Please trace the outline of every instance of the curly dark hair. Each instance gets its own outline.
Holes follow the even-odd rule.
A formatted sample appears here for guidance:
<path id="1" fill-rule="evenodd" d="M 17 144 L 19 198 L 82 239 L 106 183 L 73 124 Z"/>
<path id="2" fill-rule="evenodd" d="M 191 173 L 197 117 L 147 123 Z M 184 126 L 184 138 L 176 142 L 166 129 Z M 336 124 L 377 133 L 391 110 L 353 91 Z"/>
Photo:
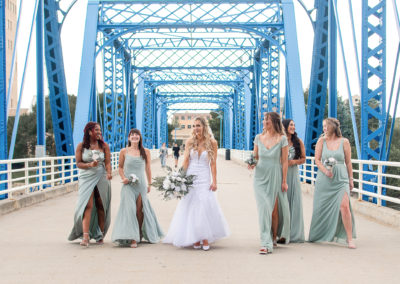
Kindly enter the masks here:
<path id="1" fill-rule="evenodd" d="M 295 150 L 295 154 L 294 159 L 299 159 L 301 156 L 301 150 L 300 141 L 298 137 L 296 132 L 295 131 L 293 135 L 291 135 L 291 141 Z M 284 119 L 282 122 L 283 125 L 285 129 L 286 133 L 288 133 L 288 129 L 290 122 L 294 121 L 291 119 Z"/>
<path id="2" fill-rule="evenodd" d="M 88 122 L 85 127 L 84 130 L 84 135 L 82 145 L 83 143 L 82 152 L 83 150 L 84 149 L 90 149 L 90 136 L 89 131 L 93 131 L 96 126 L 99 125 L 97 122 Z M 97 140 L 101 149 L 104 151 L 105 143 L 102 138 L 101 138 Z"/>
<path id="3" fill-rule="evenodd" d="M 144 147 L 143 146 L 142 139 L 143 141 L 141 133 L 139 129 L 134 128 L 132 129 L 131 129 L 128 135 L 128 147 L 131 146 L 131 142 L 129 140 L 129 136 L 135 133 L 139 135 L 140 137 L 139 143 L 138 144 L 138 148 L 140 152 L 140 155 L 145 162 L 147 163 L 147 155 Z"/>

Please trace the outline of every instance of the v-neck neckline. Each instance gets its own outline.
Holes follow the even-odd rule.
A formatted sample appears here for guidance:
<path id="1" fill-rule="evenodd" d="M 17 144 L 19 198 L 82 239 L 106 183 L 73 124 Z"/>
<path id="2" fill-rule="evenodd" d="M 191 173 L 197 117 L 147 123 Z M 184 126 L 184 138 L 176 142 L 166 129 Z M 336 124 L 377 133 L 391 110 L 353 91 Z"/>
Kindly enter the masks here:
<path id="1" fill-rule="evenodd" d="M 280 144 L 280 143 L 283 138 L 281 136 L 281 139 L 279 141 L 269 148 L 266 147 L 264 143 L 260 140 L 259 140 L 262 145 L 263 145 L 265 149 L 269 151 L 270 150 L 276 146 L 276 145 Z"/>

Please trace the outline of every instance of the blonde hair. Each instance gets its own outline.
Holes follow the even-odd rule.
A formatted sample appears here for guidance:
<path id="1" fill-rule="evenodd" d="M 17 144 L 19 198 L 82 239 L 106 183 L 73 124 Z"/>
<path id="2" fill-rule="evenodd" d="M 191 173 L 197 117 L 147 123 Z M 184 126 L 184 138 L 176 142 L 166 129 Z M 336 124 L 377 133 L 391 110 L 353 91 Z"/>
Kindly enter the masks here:
<path id="1" fill-rule="evenodd" d="M 268 112 L 264 114 L 265 118 L 266 119 L 270 118 L 274 129 L 277 133 L 282 135 L 286 135 L 283 124 L 282 123 L 280 115 L 276 112 Z M 267 132 L 265 131 L 267 130 L 263 129 L 263 133 Z"/>
<path id="2" fill-rule="evenodd" d="M 333 129 L 333 133 L 338 137 L 342 137 L 342 135 L 340 127 L 340 121 L 335 118 L 332 118 L 330 117 L 323 120 L 324 121 L 330 125 L 331 125 Z M 325 133 L 324 133 L 320 136 L 325 137 Z"/>
<path id="3" fill-rule="evenodd" d="M 213 162 L 214 158 L 214 150 L 212 144 L 213 136 L 210 130 L 207 120 L 202 117 L 197 117 L 193 120 L 196 121 L 200 121 L 203 127 L 203 131 L 202 135 L 204 136 L 204 145 L 209 157 Z M 188 144 L 189 151 L 192 149 L 196 151 L 198 151 L 199 142 L 197 137 L 196 134 L 195 129 L 193 129 L 192 134 L 192 138 Z"/>

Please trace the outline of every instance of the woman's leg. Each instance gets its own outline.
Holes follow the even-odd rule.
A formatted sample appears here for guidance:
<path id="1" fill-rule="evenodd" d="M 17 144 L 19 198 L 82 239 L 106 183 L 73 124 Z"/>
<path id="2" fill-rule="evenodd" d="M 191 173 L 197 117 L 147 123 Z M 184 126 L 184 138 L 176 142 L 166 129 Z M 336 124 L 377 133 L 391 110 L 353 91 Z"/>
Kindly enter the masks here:
<path id="1" fill-rule="evenodd" d="M 101 232 L 104 233 L 105 225 L 105 213 L 103 205 L 100 194 L 96 185 L 94 192 L 95 202 L 96 205 L 98 218 L 98 222 Z"/>
<path id="2" fill-rule="evenodd" d="M 93 201 L 94 191 L 93 191 L 86 206 L 83 216 L 82 224 L 82 228 L 84 233 L 88 233 L 90 224 L 91 216 L 93 205 Z"/>
<path id="3" fill-rule="evenodd" d="M 139 226 L 140 240 L 142 237 L 142 228 L 144 216 L 143 212 L 143 208 L 142 197 L 140 193 L 136 201 L 136 207 L 137 209 L 136 213 Z"/>
<path id="4" fill-rule="evenodd" d="M 347 193 L 345 193 L 342 200 L 340 207 L 341 215 L 342 216 L 342 220 L 346 233 L 347 237 L 347 241 L 350 242 L 352 241 L 352 218 L 350 210 L 349 201 L 350 203 L 349 198 Z"/>
<path id="5" fill-rule="evenodd" d="M 272 213 L 272 226 L 273 240 L 274 246 L 276 241 L 278 228 L 279 221 L 278 204 L 278 199 L 277 197 L 274 207 L 274 209 Z"/>

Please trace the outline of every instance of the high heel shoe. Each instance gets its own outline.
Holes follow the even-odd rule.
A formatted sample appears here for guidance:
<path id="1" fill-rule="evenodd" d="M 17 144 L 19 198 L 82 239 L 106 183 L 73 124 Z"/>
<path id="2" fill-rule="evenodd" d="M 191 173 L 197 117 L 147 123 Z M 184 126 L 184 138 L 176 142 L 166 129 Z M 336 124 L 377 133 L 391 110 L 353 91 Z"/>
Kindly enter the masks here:
<path id="1" fill-rule="evenodd" d="M 89 233 L 83 233 L 83 238 L 80 244 L 82 246 L 88 247 L 89 245 L 90 240 L 89 237 Z M 87 238 L 84 237 L 87 236 Z"/>
<path id="2" fill-rule="evenodd" d="M 102 239 L 101 239 L 95 242 L 97 243 L 95 244 L 102 245 L 104 244 L 104 232 L 102 232 Z"/>

